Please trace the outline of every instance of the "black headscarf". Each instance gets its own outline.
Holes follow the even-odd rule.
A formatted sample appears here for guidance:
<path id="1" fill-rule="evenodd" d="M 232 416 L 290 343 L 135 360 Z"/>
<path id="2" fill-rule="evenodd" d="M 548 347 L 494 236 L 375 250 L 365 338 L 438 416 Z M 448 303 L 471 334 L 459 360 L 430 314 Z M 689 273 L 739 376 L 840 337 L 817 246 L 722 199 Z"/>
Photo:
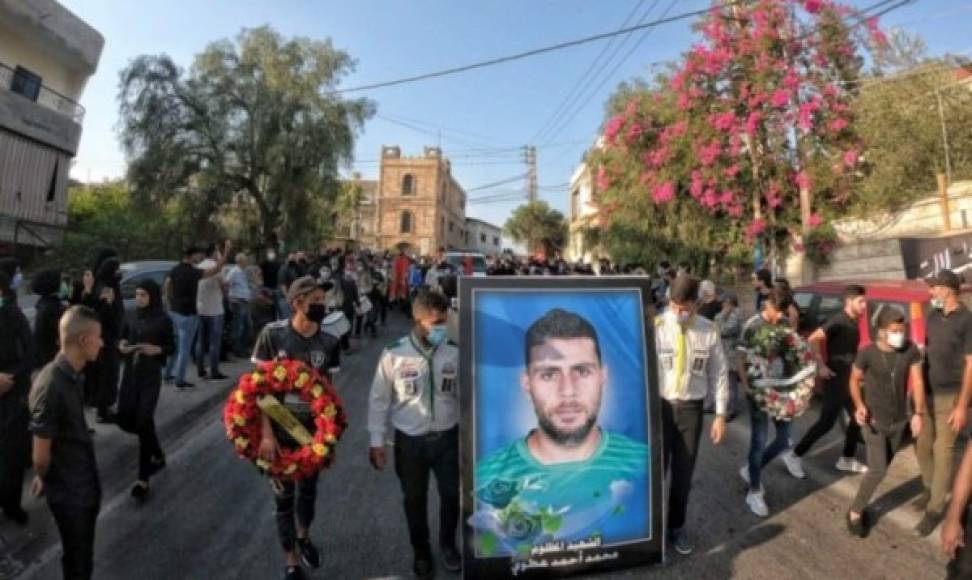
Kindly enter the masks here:
<path id="1" fill-rule="evenodd" d="M 120 267 L 120 263 L 118 259 L 114 257 L 109 257 L 102 261 L 100 265 L 95 272 L 95 279 L 97 284 L 113 288 L 117 290 L 119 283 L 117 274 Z"/>
<path id="2" fill-rule="evenodd" d="M 31 289 L 33 293 L 42 296 L 46 296 L 56 294 L 60 291 L 61 281 L 61 270 L 45 270 L 38 273 L 34 276 L 31 282 Z"/>
<path id="3" fill-rule="evenodd" d="M 149 294 L 150 300 L 148 306 L 141 308 L 137 308 L 137 316 L 141 318 L 152 316 L 162 311 L 161 291 L 157 283 L 151 279 L 145 279 L 136 285 L 136 289 L 142 289 Z"/>

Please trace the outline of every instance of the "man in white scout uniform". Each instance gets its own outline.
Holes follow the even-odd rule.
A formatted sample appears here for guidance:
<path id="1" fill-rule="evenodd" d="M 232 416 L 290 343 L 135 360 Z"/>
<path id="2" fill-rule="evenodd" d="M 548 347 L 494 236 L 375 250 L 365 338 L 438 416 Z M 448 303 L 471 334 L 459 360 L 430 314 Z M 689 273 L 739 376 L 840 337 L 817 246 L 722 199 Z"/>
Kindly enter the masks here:
<path id="1" fill-rule="evenodd" d="M 427 516 L 427 501 L 430 472 L 434 473 L 440 496 L 440 532 L 439 543 L 444 567 L 453 572 L 461 568 L 461 557 L 456 547 L 456 534 L 459 518 L 458 370 L 459 348 L 448 341 L 446 325 L 449 300 L 443 295 L 426 289 L 419 292 L 412 304 L 413 328 L 409 335 L 388 346 L 380 359 L 369 399 L 370 462 L 375 469 L 382 470 L 387 462 L 385 446 L 388 422 L 393 426 L 395 468 L 404 496 L 404 507 L 414 554 L 414 574 L 420 578 L 432 578 L 434 574 Z"/>
<path id="2" fill-rule="evenodd" d="M 689 494 L 703 423 L 703 408 L 705 396 L 711 390 L 715 391 L 716 417 L 712 424 L 711 435 L 713 443 L 720 443 L 724 435 L 727 406 L 729 396 L 727 367 L 718 327 L 708 320 L 695 314 L 699 291 L 699 280 L 683 273 L 672 284 L 669 310 L 655 318 L 655 336 L 661 396 L 663 454 L 666 470 L 671 476 L 667 525 L 670 540 L 677 551 L 684 555 L 690 554 L 693 548 L 683 529 L 685 522 Z"/>

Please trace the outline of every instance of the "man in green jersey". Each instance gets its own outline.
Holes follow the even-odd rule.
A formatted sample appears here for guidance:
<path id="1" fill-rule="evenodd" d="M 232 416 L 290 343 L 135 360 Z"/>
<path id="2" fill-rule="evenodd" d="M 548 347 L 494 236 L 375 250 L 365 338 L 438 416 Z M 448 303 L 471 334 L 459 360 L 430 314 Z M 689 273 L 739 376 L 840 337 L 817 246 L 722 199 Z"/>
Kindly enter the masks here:
<path id="1" fill-rule="evenodd" d="M 526 366 L 520 378 L 521 388 L 532 403 L 538 423 L 528 434 L 478 461 L 475 480 L 476 510 L 470 522 L 477 530 L 477 553 L 480 557 L 527 553 L 531 547 L 553 542 L 575 542 L 592 541 L 604 545 L 649 538 L 649 445 L 603 429 L 597 422 L 610 371 L 604 363 L 596 329 L 578 314 L 555 308 L 532 324 L 526 334 L 525 354 Z"/>

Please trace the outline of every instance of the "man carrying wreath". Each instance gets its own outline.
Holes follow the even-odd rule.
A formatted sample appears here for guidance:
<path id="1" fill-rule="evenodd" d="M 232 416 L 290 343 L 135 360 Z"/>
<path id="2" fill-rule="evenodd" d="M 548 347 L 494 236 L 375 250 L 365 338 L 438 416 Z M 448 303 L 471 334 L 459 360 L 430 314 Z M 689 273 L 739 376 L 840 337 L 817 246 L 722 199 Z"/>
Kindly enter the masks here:
<path id="1" fill-rule="evenodd" d="M 325 293 L 333 285 L 329 282 L 320 282 L 309 275 L 296 279 L 288 288 L 287 299 L 292 313 L 290 319 L 267 324 L 258 337 L 252 359 L 256 363 L 290 359 L 305 362 L 327 378 L 339 369 L 340 341 L 321 330 L 321 322 L 326 314 Z M 317 568 L 321 565 L 320 554 L 309 538 L 309 529 L 314 517 L 318 478 L 317 474 L 296 482 L 279 479 L 270 479 L 275 501 L 275 511 L 279 537 L 286 556 L 285 580 L 302 580 L 306 578 L 300 566 L 301 562 L 308 567 Z M 287 431 L 263 414 L 260 458 L 272 462 L 280 451 L 280 446 L 295 447 L 300 446 Z M 311 409 L 294 393 L 275 395 L 291 414 L 309 429 L 314 429 Z"/>

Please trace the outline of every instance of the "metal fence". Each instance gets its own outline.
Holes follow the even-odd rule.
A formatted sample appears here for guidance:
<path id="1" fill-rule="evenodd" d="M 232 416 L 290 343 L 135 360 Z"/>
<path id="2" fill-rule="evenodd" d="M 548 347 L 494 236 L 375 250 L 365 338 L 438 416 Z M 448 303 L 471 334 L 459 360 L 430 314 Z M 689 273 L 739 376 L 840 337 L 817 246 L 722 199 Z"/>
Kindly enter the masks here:
<path id="1" fill-rule="evenodd" d="M 85 108 L 75 101 L 41 84 L 36 100 L 39 105 L 68 116 L 77 123 L 82 123 L 85 112 Z M 13 90 L 13 86 L 16 75 L 16 70 L 0 62 L 0 90 Z"/>

